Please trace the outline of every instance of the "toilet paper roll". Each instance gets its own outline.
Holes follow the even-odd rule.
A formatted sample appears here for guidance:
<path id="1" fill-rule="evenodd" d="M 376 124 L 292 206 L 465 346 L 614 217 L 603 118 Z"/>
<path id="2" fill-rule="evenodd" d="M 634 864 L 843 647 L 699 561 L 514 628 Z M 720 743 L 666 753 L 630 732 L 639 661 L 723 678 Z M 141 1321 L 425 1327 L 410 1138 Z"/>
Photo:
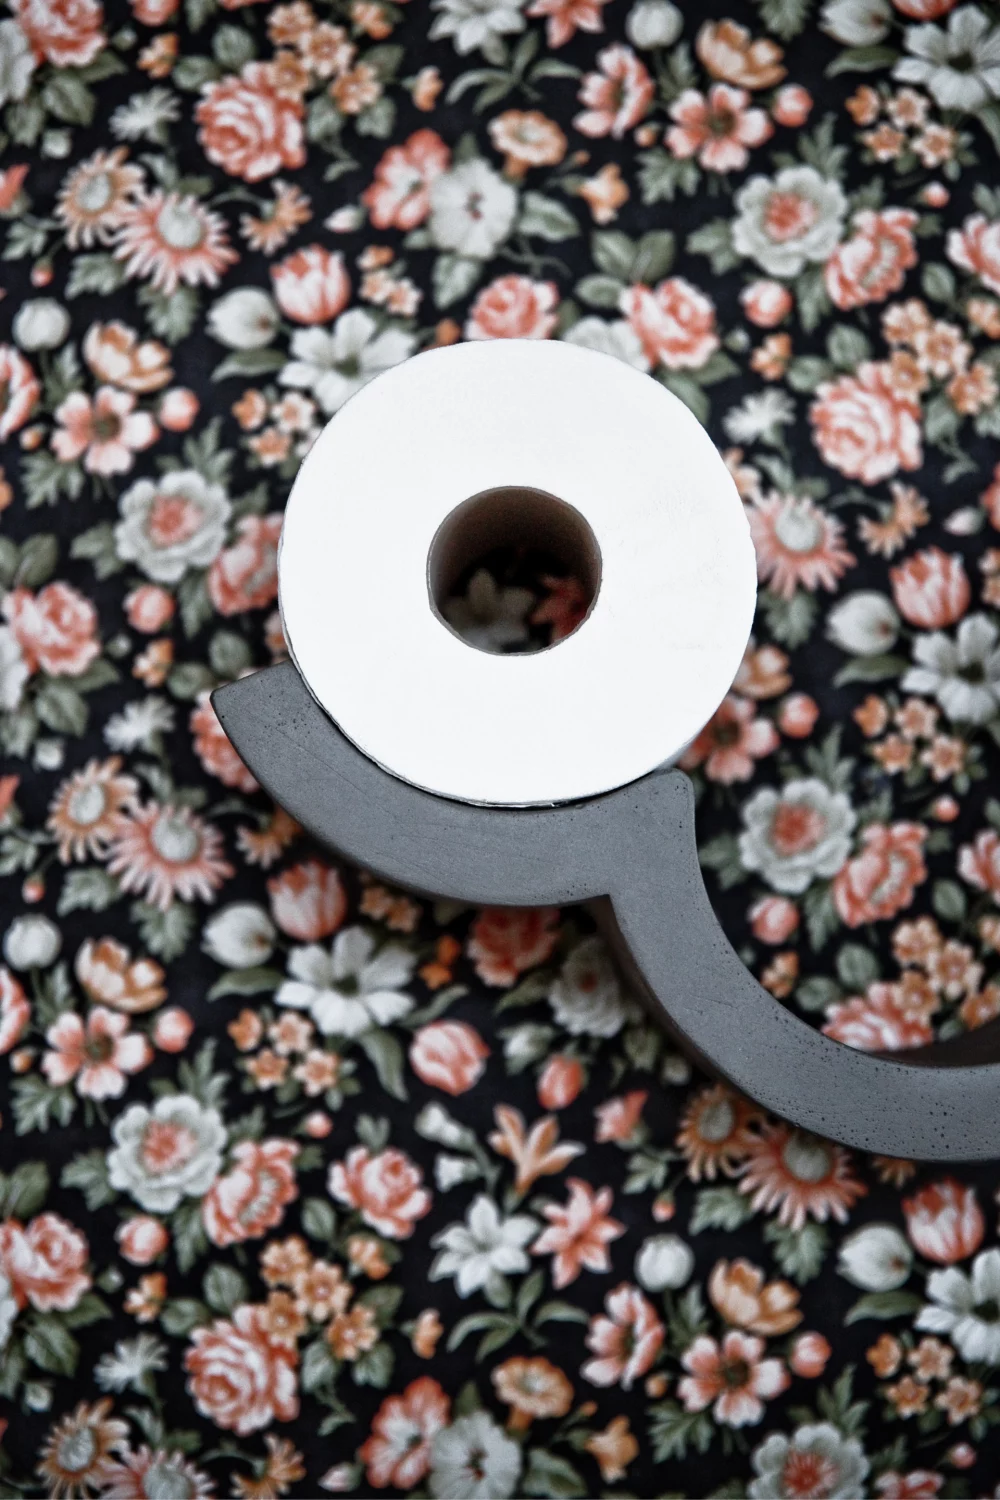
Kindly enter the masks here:
<path id="1" fill-rule="evenodd" d="M 738 492 L 716 448 L 688 409 L 659 383 L 610 357 L 556 341 L 467 343 L 419 355 L 367 384 L 329 423 L 301 466 L 286 511 L 278 568 L 280 607 L 291 656 L 312 694 L 347 737 L 382 768 L 427 791 L 473 803 L 522 806 L 578 800 L 619 787 L 676 758 L 712 715 L 735 677 L 750 632 L 756 595 L 755 554 Z M 432 593 L 454 560 L 452 512 L 478 495 L 472 518 L 485 543 L 517 516 L 543 540 L 590 527 L 583 559 L 597 593 L 589 613 L 574 634 L 546 650 L 516 655 L 489 655 L 456 636 L 437 611 Z"/>

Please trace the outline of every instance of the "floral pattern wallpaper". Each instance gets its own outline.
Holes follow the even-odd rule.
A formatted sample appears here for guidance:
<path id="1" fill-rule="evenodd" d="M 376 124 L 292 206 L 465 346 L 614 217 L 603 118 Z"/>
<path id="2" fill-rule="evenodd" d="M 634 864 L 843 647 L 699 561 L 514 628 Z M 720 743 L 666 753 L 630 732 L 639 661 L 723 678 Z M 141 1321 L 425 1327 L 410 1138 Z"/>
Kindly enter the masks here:
<path id="1" fill-rule="evenodd" d="M 867 1158 L 802 1134 L 696 1072 L 645 1018 L 584 911 L 472 911 L 396 892 L 318 849 L 260 790 L 223 735 L 208 698 L 213 687 L 283 656 L 274 561 L 289 482 L 320 428 L 368 379 L 425 348 L 462 339 L 560 338 L 624 359 L 688 403 L 723 451 L 748 510 L 761 576 L 756 630 L 730 695 L 684 758 L 697 790 L 700 852 L 711 897 L 740 956 L 775 996 L 847 1046 L 900 1050 L 992 1022 L 1000 1009 L 1000 14 L 983 0 L 83 0 L 10 0 L 0 23 L 0 439 L 0 882 L 0 1495 L 117 1500 L 392 1494 L 450 1500 L 518 1496 L 973 1497 L 1000 1493 L 1000 1252 L 996 1170 Z M 572 631 L 585 605 L 578 581 L 516 557 L 474 569 L 448 607 L 452 624 L 485 650 L 537 649 Z M 427 682 L 444 716 L 462 712 L 445 682 Z"/>

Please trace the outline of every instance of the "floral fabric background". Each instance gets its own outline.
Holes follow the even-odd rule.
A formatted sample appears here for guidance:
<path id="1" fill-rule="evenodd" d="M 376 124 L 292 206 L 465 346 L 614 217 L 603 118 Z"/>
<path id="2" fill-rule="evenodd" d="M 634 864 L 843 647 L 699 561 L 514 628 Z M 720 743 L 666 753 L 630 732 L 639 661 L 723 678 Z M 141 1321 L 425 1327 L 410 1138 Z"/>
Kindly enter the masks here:
<path id="1" fill-rule="evenodd" d="M 608 352 L 663 382 L 695 411 L 726 455 L 753 525 L 762 590 L 754 637 L 730 696 L 684 760 L 698 788 L 700 848 L 710 893 L 741 956 L 775 995 L 848 1046 L 902 1049 L 990 1022 L 1000 1007 L 1000 67 L 1000 15 L 992 5 L 941 0 L 429 0 L 12 0 L 0 24 L 2 286 L 0 306 L 2 877 L 0 1216 L 0 1494 L 157 1497 L 410 1493 L 444 1497 L 655 1495 L 935 1497 L 993 1495 L 1000 1484 L 1000 1253 L 994 1167 L 949 1170 L 857 1155 L 798 1133 L 693 1071 L 643 1018 L 583 911 L 477 912 L 410 898 L 332 860 L 267 801 L 222 734 L 207 697 L 214 685 L 282 656 L 274 561 L 286 491 L 318 429 L 368 378 L 429 346 L 463 338 L 558 337 Z M 557 641 L 580 617 L 577 583 L 515 562 L 475 572 L 451 607 L 454 624 L 490 650 Z M 442 717 L 462 710 L 435 680 Z"/>

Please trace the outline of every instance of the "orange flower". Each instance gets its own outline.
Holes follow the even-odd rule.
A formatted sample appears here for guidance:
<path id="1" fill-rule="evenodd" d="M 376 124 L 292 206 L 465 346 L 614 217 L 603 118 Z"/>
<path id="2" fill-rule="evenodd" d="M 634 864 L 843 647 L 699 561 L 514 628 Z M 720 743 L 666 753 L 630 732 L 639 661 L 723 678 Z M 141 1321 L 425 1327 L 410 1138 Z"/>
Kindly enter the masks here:
<path id="1" fill-rule="evenodd" d="M 731 1263 L 724 1260 L 717 1263 L 709 1278 L 708 1289 L 711 1301 L 727 1322 L 766 1337 L 788 1332 L 802 1321 L 802 1313 L 798 1309 L 799 1293 L 789 1282 L 781 1280 L 765 1284 L 763 1271 L 745 1259 L 741 1258 Z"/>
<path id="2" fill-rule="evenodd" d="M 352 1362 L 377 1343 L 379 1335 L 378 1325 L 373 1309 L 363 1304 L 358 1304 L 348 1311 L 336 1313 L 327 1331 L 327 1339 L 336 1358 Z"/>
<path id="3" fill-rule="evenodd" d="M 133 1015 L 152 1010 L 165 999 L 164 971 L 157 961 L 147 958 L 132 960 L 128 949 L 111 937 L 97 939 L 87 938 L 78 952 L 75 963 L 76 977 L 93 1001 Z"/>
<path id="4" fill-rule="evenodd" d="M 882 1333 L 874 1345 L 866 1351 L 866 1358 L 877 1376 L 882 1379 L 890 1378 L 900 1366 L 904 1350 L 898 1339 L 887 1333 Z"/>
<path id="5" fill-rule="evenodd" d="M 604 225 L 611 222 L 617 217 L 618 211 L 630 197 L 630 190 L 622 177 L 619 165 L 613 162 L 605 165 L 593 177 L 585 179 L 577 190 L 578 195 L 586 201 L 596 225 Z"/>
<path id="6" fill-rule="evenodd" d="M 524 111 L 508 110 L 490 121 L 488 129 L 494 147 L 505 156 L 504 169 L 509 177 L 522 178 L 529 167 L 558 164 L 566 154 L 567 142 L 564 133 L 556 123 L 537 110 Z"/>
<path id="7" fill-rule="evenodd" d="M 436 1309 L 424 1309 L 413 1324 L 411 1335 L 411 1343 L 414 1351 L 420 1358 L 432 1358 L 444 1328 Z"/>
<path id="8" fill-rule="evenodd" d="M 498 1397 L 512 1408 L 508 1424 L 513 1430 L 526 1429 L 532 1420 L 564 1416 L 569 1411 L 573 1397 L 573 1387 L 563 1371 L 543 1357 L 515 1357 L 510 1358 L 493 1370 L 491 1378 Z"/>
<path id="9" fill-rule="evenodd" d="M 799 1231 L 809 1216 L 822 1223 L 832 1216 L 839 1222 L 845 1222 L 850 1208 L 868 1189 L 852 1175 L 849 1153 L 842 1148 L 781 1123 L 773 1123 L 763 1127 L 750 1143 L 746 1168 L 740 1184 L 741 1193 L 753 1194 L 752 1205 L 755 1211 L 778 1211 L 778 1222 Z"/>
<path id="10" fill-rule="evenodd" d="M 558 1120 L 553 1116 L 545 1116 L 535 1122 L 526 1134 L 523 1116 L 515 1109 L 506 1105 L 498 1105 L 493 1112 L 499 1128 L 488 1136 L 489 1143 L 498 1154 L 511 1160 L 517 1168 L 515 1191 L 522 1195 L 540 1176 L 558 1174 L 577 1156 L 583 1153 L 585 1147 L 576 1143 L 557 1144 L 559 1131 Z"/>
<path id="11" fill-rule="evenodd" d="M 620 1415 L 612 1420 L 605 1429 L 590 1436 L 584 1445 L 585 1449 L 598 1461 L 603 1482 L 614 1483 L 624 1478 L 627 1467 L 638 1455 L 639 1445 L 630 1430 L 628 1416 Z"/>
<path id="12" fill-rule="evenodd" d="M 723 1084 L 714 1084 L 707 1087 L 694 1097 L 682 1117 L 676 1144 L 688 1161 L 688 1176 L 694 1183 L 703 1179 L 714 1180 L 719 1171 L 728 1176 L 736 1176 L 756 1136 L 754 1128 L 761 1119 L 760 1110 Z"/>
<path id="13" fill-rule="evenodd" d="M 751 90 L 771 87 L 785 77 L 786 69 L 782 66 L 783 50 L 777 43 L 769 39 L 752 40 L 747 29 L 730 19 L 705 22 L 696 39 L 696 53 L 711 76 Z"/>

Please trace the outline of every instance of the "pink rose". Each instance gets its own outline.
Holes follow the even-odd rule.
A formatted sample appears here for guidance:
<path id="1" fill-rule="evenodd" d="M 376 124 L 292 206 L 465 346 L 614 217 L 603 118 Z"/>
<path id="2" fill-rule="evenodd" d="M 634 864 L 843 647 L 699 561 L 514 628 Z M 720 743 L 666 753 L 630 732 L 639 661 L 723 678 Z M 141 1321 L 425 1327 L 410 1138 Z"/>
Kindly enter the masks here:
<path id="1" fill-rule="evenodd" d="M 911 624 L 923 629 L 938 629 L 957 623 L 968 609 L 971 591 L 961 556 L 957 554 L 947 555 L 939 547 L 931 547 L 916 554 L 890 571 L 895 604 L 905 619 Z"/>
<path id="2" fill-rule="evenodd" d="M 557 286 L 551 282 L 535 282 L 528 277 L 512 274 L 498 278 L 480 292 L 471 309 L 465 332 L 466 338 L 472 340 L 508 338 L 547 338 L 557 323 L 555 309 L 559 299 Z"/>
<path id="3" fill-rule="evenodd" d="M 346 898 L 337 870 L 314 859 L 293 866 L 267 881 L 273 919 L 285 934 L 301 942 L 313 942 L 332 935 L 342 924 L 347 908 Z"/>
<path id="4" fill-rule="evenodd" d="M 149 1215 L 137 1215 L 121 1224 L 115 1235 L 123 1257 L 133 1265 L 142 1266 L 150 1265 L 157 1257 L 165 1251 L 169 1243 L 169 1233 L 159 1220 Z"/>
<path id="5" fill-rule="evenodd" d="M 631 286 L 622 294 L 621 309 L 642 343 L 645 353 L 653 364 L 664 364 L 668 369 L 701 368 L 720 345 L 715 328 L 715 311 L 712 301 L 681 277 L 673 277 L 659 283 L 655 290 L 641 285 Z"/>
<path id="6" fill-rule="evenodd" d="M 360 1210 L 364 1220 L 380 1233 L 396 1240 L 412 1236 L 416 1220 L 424 1216 L 431 1208 L 431 1195 L 422 1185 L 422 1171 L 401 1150 L 390 1148 L 372 1156 L 366 1147 L 358 1146 L 350 1151 L 345 1161 L 336 1163 L 330 1168 L 329 1189 L 338 1201 Z"/>
<path id="7" fill-rule="evenodd" d="M 902 1201 L 909 1238 L 920 1255 L 938 1264 L 950 1265 L 972 1256 L 979 1248 L 984 1238 L 985 1224 L 974 1188 L 950 1178 L 930 1185 Z"/>
<path id="8" fill-rule="evenodd" d="M 822 382 L 810 410 L 814 441 L 824 461 L 844 475 L 872 485 L 895 474 L 899 469 L 914 470 L 922 461 L 919 409 L 916 401 L 903 398 L 889 383 L 884 365 L 866 361 L 859 366 L 857 375 L 845 375 L 832 382 Z"/>
<path id="9" fill-rule="evenodd" d="M 13 590 L 4 600 L 3 611 L 11 626 L 31 671 L 41 668 L 51 675 L 81 676 L 100 654 L 101 646 L 97 634 L 97 611 L 89 599 L 68 584 L 55 582 L 49 584 L 36 595 L 24 587 Z"/>
<path id="10" fill-rule="evenodd" d="M 194 1330 L 192 1344 L 185 1357 L 185 1367 L 189 1374 L 188 1389 L 200 1414 L 222 1429 L 234 1431 L 241 1437 L 269 1425 L 274 1420 L 291 1421 L 299 1414 L 296 1368 L 299 1359 L 295 1347 L 274 1341 L 269 1332 L 264 1308 L 244 1304 L 236 1309 L 231 1321 L 218 1319 L 209 1327 Z"/>
<path id="11" fill-rule="evenodd" d="M 276 299 L 282 311 L 295 322 L 309 325 L 331 322 L 345 306 L 350 296 L 350 285 L 342 254 L 330 252 L 318 244 L 295 251 L 272 269 L 271 274 Z"/>
<path id="12" fill-rule="evenodd" d="M 24 1229 L 15 1218 L 0 1225 L 0 1268 L 11 1283 L 13 1294 L 21 1307 L 28 1301 L 39 1311 L 68 1311 L 74 1308 L 91 1285 L 91 1278 L 84 1269 L 89 1255 L 89 1247 L 85 1235 L 56 1213 L 47 1212 L 36 1216 Z"/>
<path id="13" fill-rule="evenodd" d="M 410 1047 L 409 1059 L 414 1071 L 423 1082 L 456 1096 L 471 1089 L 481 1076 L 490 1050 L 476 1030 L 466 1023 L 457 1021 L 439 1021 L 423 1026 L 416 1032 Z"/>

